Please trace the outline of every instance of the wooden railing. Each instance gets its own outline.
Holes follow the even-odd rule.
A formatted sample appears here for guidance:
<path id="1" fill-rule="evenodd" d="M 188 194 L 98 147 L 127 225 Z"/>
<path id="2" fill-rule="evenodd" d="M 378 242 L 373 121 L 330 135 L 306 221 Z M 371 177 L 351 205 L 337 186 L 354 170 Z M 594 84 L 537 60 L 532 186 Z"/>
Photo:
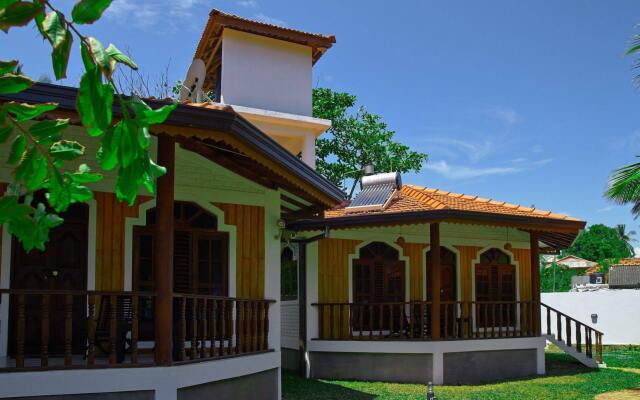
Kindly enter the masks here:
<path id="1" fill-rule="evenodd" d="M 432 303 L 425 301 L 362 303 L 313 303 L 318 311 L 319 333 L 317 338 L 329 340 L 432 340 L 431 323 Z M 535 310 L 533 301 L 497 302 L 477 302 L 445 301 L 440 303 L 440 338 L 446 340 L 488 338 L 523 337 L 535 336 L 534 320 Z"/>
<path id="2" fill-rule="evenodd" d="M 603 333 L 592 327 L 581 322 L 558 310 L 541 302 L 541 307 L 545 310 L 546 318 L 546 334 L 555 336 L 558 341 L 563 342 L 568 346 L 574 348 L 577 352 L 585 354 L 588 358 L 594 358 L 594 344 L 595 346 L 595 359 L 597 363 L 602 364 L 602 339 Z M 552 314 L 555 314 L 555 323 L 553 322 Z"/>
<path id="3" fill-rule="evenodd" d="M 42 369 L 87 368 L 107 368 L 121 366 L 154 366 L 154 360 L 154 293 L 140 292 L 0 289 L 0 298 L 2 302 L 9 300 L 11 310 L 7 332 L 9 337 L 8 356 L 4 361 L 0 360 L 0 371 Z M 174 362 L 211 359 L 268 351 L 269 319 L 269 306 L 273 301 L 186 294 L 174 294 L 173 355 Z"/>
<path id="4" fill-rule="evenodd" d="M 266 300 L 244 299 L 201 295 L 183 294 L 174 294 L 174 300 L 177 310 L 177 329 L 175 329 L 177 360 L 182 361 L 201 359 L 226 357 L 261 352 L 269 350 L 268 344 L 269 326 L 269 306 L 275 300 Z"/>
<path id="5" fill-rule="evenodd" d="M 20 369 L 29 368 L 42 369 L 111 366 L 126 364 L 133 366 L 150 364 L 146 362 L 140 362 L 138 351 L 138 310 L 141 301 L 152 300 L 154 293 L 138 292 L 91 291 L 65 290 L 38 290 L 0 289 L 3 301 L 8 298 L 14 306 L 10 321 L 9 361 L 3 367 Z M 129 355 L 125 363 L 125 347 Z"/>

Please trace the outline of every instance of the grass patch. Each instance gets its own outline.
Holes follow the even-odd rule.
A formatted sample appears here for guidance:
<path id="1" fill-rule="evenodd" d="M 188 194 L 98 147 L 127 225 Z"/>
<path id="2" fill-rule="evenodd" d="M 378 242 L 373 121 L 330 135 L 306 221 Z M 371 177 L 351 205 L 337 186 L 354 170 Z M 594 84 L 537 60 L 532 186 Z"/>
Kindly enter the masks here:
<path id="1" fill-rule="evenodd" d="M 547 376 L 491 384 L 468 386 L 446 386 L 436 387 L 436 394 L 439 400 L 510 400 L 514 399 L 535 400 L 593 399 L 598 394 L 640 387 L 640 370 L 634 372 L 618 368 L 640 368 L 640 347 L 605 348 L 604 360 L 610 368 L 595 370 L 588 369 L 565 354 L 551 351 L 546 354 Z M 424 385 L 350 381 L 314 380 L 303 380 L 291 373 L 283 373 L 283 399 L 288 400 L 326 400 L 330 399 L 347 400 L 419 400 L 424 400 L 426 390 Z"/>

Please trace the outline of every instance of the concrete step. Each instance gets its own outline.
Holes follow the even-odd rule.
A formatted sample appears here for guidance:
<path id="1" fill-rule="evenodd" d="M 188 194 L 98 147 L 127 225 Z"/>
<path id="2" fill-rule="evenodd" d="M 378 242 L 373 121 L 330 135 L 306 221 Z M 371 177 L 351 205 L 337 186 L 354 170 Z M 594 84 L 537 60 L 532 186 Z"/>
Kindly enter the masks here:
<path id="1" fill-rule="evenodd" d="M 605 368 L 607 364 L 598 364 L 594 358 L 588 357 L 584 352 L 579 352 L 573 347 L 569 346 L 562 340 L 558 340 L 555 335 L 543 335 L 547 341 L 555 345 L 561 349 L 565 353 L 569 355 L 578 361 L 582 364 L 590 368 Z"/>

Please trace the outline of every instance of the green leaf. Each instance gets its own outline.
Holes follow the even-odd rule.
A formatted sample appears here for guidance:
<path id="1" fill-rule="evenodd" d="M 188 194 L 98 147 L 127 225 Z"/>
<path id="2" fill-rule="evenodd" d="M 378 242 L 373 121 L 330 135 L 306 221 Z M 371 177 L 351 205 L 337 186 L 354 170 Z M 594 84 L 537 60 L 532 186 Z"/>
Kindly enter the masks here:
<path id="1" fill-rule="evenodd" d="M 12 27 L 23 26 L 27 24 L 39 13 L 43 11 L 42 6 L 39 4 L 31 2 L 20 1 L 18 2 L 13 2 L 7 7 L 0 8 L 0 29 L 6 32 Z"/>
<path id="2" fill-rule="evenodd" d="M 72 199 L 71 190 L 68 183 L 63 178 L 57 171 L 53 171 L 49 180 L 47 198 L 50 205 L 58 212 L 66 210 L 71 203 Z"/>
<path id="3" fill-rule="evenodd" d="M 13 126 L 7 125 L 5 126 L 0 126 L 0 144 L 4 143 L 9 137 L 11 134 L 13 130 Z"/>
<path id="4" fill-rule="evenodd" d="M 141 121 L 142 124 L 147 125 L 161 124 L 165 121 L 171 112 L 177 108 L 178 102 L 172 104 L 163 106 L 157 109 L 151 109 L 144 111 L 141 117 L 138 116 L 137 119 Z"/>
<path id="5" fill-rule="evenodd" d="M 49 152 L 50 155 L 57 159 L 64 160 L 72 160 L 84 154 L 85 150 L 85 147 L 76 141 L 61 140 L 50 146 Z"/>
<path id="6" fill-rule="evenodd" d="M 636 52 L 640 50 L 640 44 L 637 44 L 628 49 L 626 53 L 625 52 L 625 56 Z"/>
<path id="7" fill-rule="evenodd" d="M 15 171 L 15 178 L 17 181 L 24 182 L 29 191 L 34 191 L 43 187 L 44 180 L 46 179 L 48 172 L 46 159 L 42 154 L 38 152 L 37 148 L 33 147 L 26 155 Z"/>
<path id="8" fill-rule="evenodd" d="M 85 164 L 81 164 L 78 168 L 77 172 L 71 173 L 67 173 L 69 178 L 76 184 L 80 184 L 93 183 L 102 180 L 103 176 L 97 173 L 92 173 L 90 168 Z"/>
<path id="9" fill-rule="evenodd" d="M 16 75 L 11 73 L 0 75 L 0 94 L 7 94 L 18 93 L 22 91 L 27 89 L 32 86 L 33 82 L 30 78 L 20 75 Z"/>
<path id="10" fill-rule="evenodd" d="M 60 15 L 57 11 L 52 11 L 43 19 L 42 27 L 45 33 L 47 38 L 50 42 L 54 48 L 59 46 L 64 42 L 67 33 L 67 29 Z"/>
<path id="11" fill-rule="evenodd" d="M 85 68 L 87 71 L 95 69 L 96 67 L 95 61 L 92 58 L 88 48 L 85 44 L 86 43 L 82 43 L 81 48 L 81 55 Z"/>
<path id="12" fill-rule="evenodd" d="M 23 135 L 17 135 L 12 144 L 11 151 L 7 163 L 11 165 L 16 165 L 22 158 L 26 150 L 27 146 L 27 141 Z"/>
<path id="13" fill-rule="evenodd" d="M 19 0 L 0 0 L 0 9 L 3 9 L 14 3 L 15 3 Z"/>
<path id="14" fill-rule="evenodd" d="M 52 59 L 52 65 L 56 79 L 62 79 L 66 78 L 66 73 L 69 60 L 70 53 L 73 41 L 73 37 L 71 33 L 67 30 L 65 34 L 64 38 L 60 45 L 54 48 L 51 55 Z"/>
<path id="15" fill-rule="evenodd" d="M 80 0 L 75 5 L 72 11 L 72 17 L 74 21 L 79 24 L 90 24 L 99 19 L 104 11 L 108 8 L 112 1 L 113 0 Z"/>
<path id="16" fill-rule="evenodd" d="M 93 59 L 101 69 L 105 76 L 109 78 L 111 75 L 115 66 L 115 60 L 111 59 L 100 42 L 93 37 L 88 37 L 89 47 L 89 51 Z"/>
<path id="17" fill-rule="evenodd" d="M 138 67 L 132 59 L 124 54 L 112 44 L 109 44 L 106 50 L 107 55 L 117 62 L 124 64 L 128 66 L 134 70 L 138 70 Z"/>
<path id="18" fill-rule="evenodd" d="M 80 115 L 81 121 L 91 136 L 100 136 L 110 128 L 112 116 L 112 106 L 114 89 L 110 83 L 104 84 L 102 82 L 100 69 L 94 68 L 86 71 L 81 80 L 77 98 L 77 109 Z"/>
<path id="19" fill-rule="evenodd" d="M 101 145 L 97 153 L 97 158 L 102 169 L 109 171 L 115 168 L 118 164 L 119 148 L 120 140 L 125 122 L 120 120 L 115 126 L 106 132 L 102 140 Z"/>
<path id="20" fill-rule="evenodd" d="M 0 75 L 6 74 L 7 73 L 11 73 L 15 72 L 16 68 L 17 68 L 18 62 L 17 60 L 12 60 L 10 61 L 0 61 Z"/>
<path id="21" fill-rule="evenodd" d="M 57 119 L 55 120 L 47 120 L 38 122 L 30 127 L 29 128 L 29 132 L 37 139 L 40 144 L 48 145 L 61 139 L 60 133 L 69 126 L 69 119 Z"/>
<path id="22" fill-rule="evenodd" d="M 57 103 L 44 103 L 32 105 L 33 104 L 11 102 L 6 104 L 6 110 L 11 114 L 15 115 L 17 121 L 21 122 L 33 119 L 46 112 L 52 111 L 57 108 Z"/>

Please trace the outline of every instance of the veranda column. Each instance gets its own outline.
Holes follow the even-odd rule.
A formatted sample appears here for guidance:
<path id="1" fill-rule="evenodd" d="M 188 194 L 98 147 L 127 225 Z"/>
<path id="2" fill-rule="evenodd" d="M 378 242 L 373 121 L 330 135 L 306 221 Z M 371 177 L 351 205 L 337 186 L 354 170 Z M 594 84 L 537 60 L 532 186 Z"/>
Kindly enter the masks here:
<path id="1" fill-rule="evenodd" d="M 440 339 L 440 316 L 441 282 L 440 259 L 440 236 L 439 223 L 430 223 L 430 259 L 431 263 L 430 267 L 431 273 L 431 282 L 430 286 L 432 303 L 431 308 L 431 334 L 432 340 L 436 340 Z"/>
<path id="2" fill-rule="evenodd" d="M 540 297 L 540 270 L 539 247 L 538 236 L 536 232 L 530 232 L 531 274 L 531 289 L 533 304 L 532 309 L 533 328 L 535 337 L 541 335 Z"/>
<path id="3" fill-rule="evenodd" d="M 172 364 L 173 324 L 173 243 L 174 229 L 173 224 L 175 146 L 174 138 L 166 135 L 159 135 L 158 140 L 157 163 L 167 169 L 167 173 L 158 179 L 157 186 L 156 209 L 156 221 L 154 235 L 154 280 L 156 297 L 155 298 L 155 362 L 159 365 L 168 365 Z"/>

